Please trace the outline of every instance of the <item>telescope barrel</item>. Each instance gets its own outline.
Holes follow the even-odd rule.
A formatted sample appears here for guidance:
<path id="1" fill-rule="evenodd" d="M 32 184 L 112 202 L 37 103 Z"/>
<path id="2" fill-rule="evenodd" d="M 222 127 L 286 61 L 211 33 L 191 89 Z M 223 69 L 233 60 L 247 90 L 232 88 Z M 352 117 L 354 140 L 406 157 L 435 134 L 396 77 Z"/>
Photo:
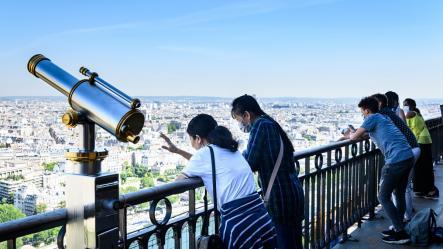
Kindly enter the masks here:
<path id="1" fill-rule="evenodd" d="M 34 55 L 28 63 L 28 70 L 34 75 L 43 80 L 69 98 L 67 99 L 72 109 L 76 111 L 89 120 L 95 123 L 115 136 L 119 141 L 137 143 L 139 140 L 139 134 L 143 128 L 145 117 L 135 106 L 140 107 L 139 99 L 131 100 L 128 96 L 105 81 L 107 87 L 100 87 L 103 83 L 95 84 L 87 79 L 79 80 L 56 65 L 42 55 Z M 126 96 L 134 105 L 133 107 L 121 96 Z"/>
<path id="2" fill-rule="evenodd" d="M 41 54 L 37 54 L 30 59 L 28 63 L 28 70 L 30 73 L 46 82 L 60 92 L 66 96 L 68 96 L 70 91 L 74 85 L 78 82 L 78 79 L 73 76 L 54 64 L 47 58 Z"/>
<path id="3" fill-rule="evenodd" d="M 132 108 L 136 108 L 140 107 L 141 104 L 139 99 L 133 99 L 129 96 L 119 90 L 98 76 L 98 74 L 92 72 L 88 69 L 84 67 L 81 67 L 79 71 L 85 76 L 89 77 L 93 77 L 94 81 L 112 93 L 116 96 L 120 98 Z"/>

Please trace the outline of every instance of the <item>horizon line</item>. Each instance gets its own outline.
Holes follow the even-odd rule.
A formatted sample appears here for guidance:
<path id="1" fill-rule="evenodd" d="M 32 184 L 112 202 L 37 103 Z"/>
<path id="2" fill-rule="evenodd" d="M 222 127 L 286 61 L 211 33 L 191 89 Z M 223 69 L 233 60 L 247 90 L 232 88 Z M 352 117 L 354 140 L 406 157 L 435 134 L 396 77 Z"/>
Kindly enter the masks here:
<path id="1" fill-rule="evenodd" d="M 229 99 L 233 99 L 243 95 L 239 95 L 235 97 L 229 96 L 216 96 L 200 95 L 202 96 L 196 95 L 140 95 L 138 96 L 132 96 L 135 98 L 153 98 L 157 97 L 162 98 L 208 98 Z M 271 96 L 266 96 L 262 97 L 258 96 L 254 96 L 254 94 L 249 94 L 258 99 L 297 99 L 295 98 L 304 99 L 359 99 L 363 97 L 318 97 L 296 96 L 277 96 L 279 97 Z M 63 98 L 66 96 L 54 95 L 3 95 L 5 96 L 0 96 L 0 98 Z M 437 98 L 439 97 L 433 97 L 425 98 L 419 97 L 421 98 L 414 98 L 417 100 L 443 100 L 443 97 Z"/>

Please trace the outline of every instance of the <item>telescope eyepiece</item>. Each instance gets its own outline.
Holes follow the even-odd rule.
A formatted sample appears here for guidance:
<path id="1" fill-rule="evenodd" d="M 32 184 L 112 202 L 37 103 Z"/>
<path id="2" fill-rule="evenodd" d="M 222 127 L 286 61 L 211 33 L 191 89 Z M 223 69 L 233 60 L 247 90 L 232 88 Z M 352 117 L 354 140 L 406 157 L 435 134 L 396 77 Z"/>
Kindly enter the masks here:
<path id="1" fill-rule="evenodd" d="M 125 133 L 126 137 L 126 140 L 135 144 L 137 144 L 139 142 L 140 138 L 140 136 L 134 134 L 130 131 L 129 131 Z"/>
<path id="2" fill-rule="evenodd" d="M 90 73 L 89 69 L 88 69 L 85 67 L 81 67 L 79 71 L 82 75 L 87 76 L 88 76 L 89 71 Z"/>
<path id="3" fill-rule="evenodd" d="M 31 58 L 28 62 L 27 67 L 29 72 L 35 76 L 38 77 L 36 74 L 35 70 L 38 63 L 44 60 L 50 60 L 43 55 L 41 54 L 37 54 L 32 57 Z"/>
<path id="4" fill-rule="evenodd" d="M 134 109 L 139 108 L 141 106 L 141 102 L 138 98 L 134 98 L 133 100 L 132 98 L 131 104 L 131 108 Z"/>

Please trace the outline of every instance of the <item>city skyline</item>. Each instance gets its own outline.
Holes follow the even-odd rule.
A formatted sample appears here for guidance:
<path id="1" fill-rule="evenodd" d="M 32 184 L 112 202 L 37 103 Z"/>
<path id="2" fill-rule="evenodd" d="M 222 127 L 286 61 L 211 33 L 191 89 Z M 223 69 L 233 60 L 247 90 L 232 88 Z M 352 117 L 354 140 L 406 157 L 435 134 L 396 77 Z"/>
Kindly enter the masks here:
<path id="1" fill-rule="evenodd" d="M 146 3 L 141 1 L 128 3 L 106 2 L 87 2 L 43 4 L 35 2 L 24 4 L 13 2 L 4 3 L 0 12 L 0 25 L 3 35 L 0 45 L 1 96 L 34 96 L 59 95 L 56 91 L 36 80 L 26 69 L 27 60 L 36 53 L 42 53 L 73 75 L 79 77 L 78 70 L 81 66 L 87 66 L 130 95 L 171 96 L 212 96 L 233 97 L 247 93 L 263 97 L 358 97 L 391 90 L 398 92 L 401 97 L 424 98 L 438 98 L 443 89 L 443 21 L 443 1 L 363 1 L 333 0 L 263 1 L 185 2 Z"/>

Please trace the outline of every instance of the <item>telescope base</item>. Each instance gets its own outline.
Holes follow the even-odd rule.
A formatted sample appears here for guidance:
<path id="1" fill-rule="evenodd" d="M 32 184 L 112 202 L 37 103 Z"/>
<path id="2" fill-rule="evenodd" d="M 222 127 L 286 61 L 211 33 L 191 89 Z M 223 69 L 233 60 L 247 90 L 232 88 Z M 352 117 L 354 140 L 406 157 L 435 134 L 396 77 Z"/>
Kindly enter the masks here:
<path id="1" fill-rule="evenodd" d="M 66 239 L 67 249 L 76 248 L 118 248 L 119 233 L 118 226 L 118 212 L 112 209 L 105 209 L 104 206 L 106 201 L 114 200 L 119 198 L 119 181 L 118 174 L 81 175 L 77 174 L 66 174 L 66 205 L 68 212 L 68 222 L 66 228 Z"/>

